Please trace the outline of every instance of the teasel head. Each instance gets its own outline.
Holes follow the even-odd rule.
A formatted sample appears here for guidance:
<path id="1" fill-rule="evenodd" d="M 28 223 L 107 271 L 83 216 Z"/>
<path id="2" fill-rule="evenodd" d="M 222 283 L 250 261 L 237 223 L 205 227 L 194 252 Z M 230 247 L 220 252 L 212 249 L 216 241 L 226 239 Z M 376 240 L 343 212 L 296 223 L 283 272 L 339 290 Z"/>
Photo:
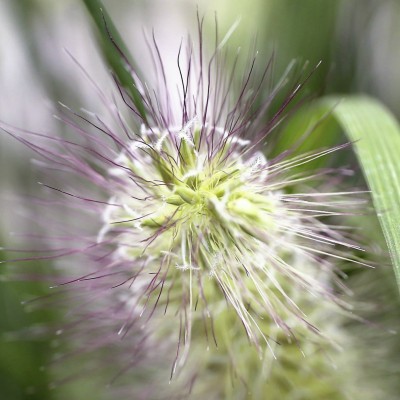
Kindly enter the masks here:
<path id="1" fill-rule="evenodd" d="M 41 156 L 43 171 L 54 173 L 43 186 L 59 195 L 53 209 L 70 210 L 74 229 L 66 233 L 72 249 L 55 249 L 47 258 L 59 258 L 70 265 L 55 285 L 67 290 L 67 301 L 58 301 L 76 318 L 63 329 L 72 332 L 82 352 L 102 351 L 118 347 L 124 355 L 134 350 L 121 364 L 140 371 L 142 363 L 150 363 L 149 371 L 155 369 L 158 348 L 171 368 L 165 383 L 177 375 L 182 387 L 191 391 L 195 381 L 200 389 L 210 376 L 213 381 L 233 376 L 244 385 L 247 396 L 255 387 L 249 380 L 257 362 L 264 363 L 260 394 L 268 379 L 268 365 L 287 365 L 287 379 L 299 372 L 310 357 L 310 370 L 323 370 L 328 377 L 333 367 L 325 353 L 340 345 L 341 335 L 336 330 L 351 307 L 342 299 L 341 263 L 365 264 L 353 254 L 362 251 L 345 229 L 335 226 L 335 221 L 358 210 L 360 202 L 352 193 L 331 188 L 345 170 L 322 169 L 312 172 L 298 169 L 349 145 L 295 155 L 295 146 L 278 156 L 267 158 L 269 136 L 284 119 L 288 108 L 309 77 L 303 70 L 288 89 L 288 74 L 272 87 L 272 59 L 262 71 L 256 71 L 256 57 L 251 59 L 242 73 L 238 55 L 230 61 L 226 47 L 227 37 L 216 41 L 214 52 L 207 59 L 203 46 L 202 21 L 199 21 L 199 46 L 189 40 L 178 49 L 177 74 L 181 82 L 178 90 L 171 86 L 154 36 L 147 40 L 156 75 L 153 90 L 113 41 L 134 83 L 136 97 L 115 77 L 119 100 L 110 100 L 88 76 L 112 117 L 112 122 L 87 111 L 78 113 L 63 105 L 57 117 L 78 135 L 72 139 L 32 132 L 22 135 L 8 126 L 7 131 Z M 284 102 L 272 112 L 271 105 L 284 90 L 287 94 Z M 335 381 L 325 390 L 315 392 L 330 395 L 338 389 Z M 243 377 L 244 360 L 248 360 L 247 377 Z M 277 390 L 276 396 L 295 392 Z M 247 354 L 240 360 L 239 354 L 246 348 Z M 282 382 L 279 373 L 274 388 Z M 62 231 L 68 230 L 68 223 L 61 225 Z M 66 179 L 60 185 L 59 173 Z M 310 383 L 308 394 L 314 389 Z"/>

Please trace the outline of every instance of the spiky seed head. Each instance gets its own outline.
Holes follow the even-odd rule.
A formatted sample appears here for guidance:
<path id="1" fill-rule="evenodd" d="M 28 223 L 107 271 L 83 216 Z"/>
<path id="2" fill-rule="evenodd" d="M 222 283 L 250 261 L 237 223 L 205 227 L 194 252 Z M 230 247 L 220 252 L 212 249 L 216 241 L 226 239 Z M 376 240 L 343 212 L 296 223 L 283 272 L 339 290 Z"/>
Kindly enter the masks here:
<path id="1" fill-rule="evenodd" d="M 178 72 L 182 79 L 178 102 L 171 102 L 171 88 L 165 75 L 162 59 L 155 40 L 152 47 L 159 85 L 153 93 L 138 72 L 129 66 L 146 114 L 137 110 L 128 90 L 117 83 L 118 90 L 134 121 L 133 125 L 127 123 L 119 106 L 105 102 L 115 120 L 113 127 L 96 114 L 83 116 L 70 110 L 60 118 L 86 140 L 69 140 L 31 133 L 45 141 L 45 146 L 13 135 L 43 156 L 50 168 L 79 175 L 86 185 L 74 184 L 79 194 L 46 185 L 67 197 L 62 206 L 70 207 L 72 199 L 87 206 L 74 208 L 75 212 L 94 213 L 96 221 L 101 214 L 101 228 L 94 239 L 73 237 L 76 248 L 50 257 L 84 254 L 86 263 L 79 264 L 77 276 L 61 284 L 71 286 L 88 310 L 77 314 L 81 329 L 91 333 L 98 324 L 102 332 L 109 330 L 122 338 L 135 336 L 135 354 L 154 356 L 154 349 L 176 343 L 172 372 L 183 371 L 190 354 L 190 343 L 194 343 L 199 362 L 204 355 L 201 349 L 217 345 L 224 359 L 222 377 L 226 372 L 226 364 L 231 364 L 237 373 L 244 365 L 233 356 L 244 348 L 243 331 L 255 349 L 257 356 L 270 360 L 297 352 L 291 360 L 297 365 L 301 353 L 317 354 L 330 340 L 324 336 L 335 330 L 322 322 L 325 316 L 332 320 L 332 309 L 346 306 L 335 293 L 337 263 L 353 261 L 345 249 L 361 250 L 347 235 L 329 224 L 329 219 L 348 212 L 359 204 L 355 199 L 342 199 L 346 193 L 319 192 L 314 185 L 329 176 L 322 171 L 310 174 L 299 172 L 298 167 L 343 147 L 319 151 L 298 156 L 290 156 L 290 152 L 269 160 L 263 153 L 267 135 L 274 129 L 301 86 L 298 81 L 282 106 L 265 122 L 272 100 L 285 81 L 267 91 L 264 82 L 271 68 L 269 63 L 257 82 L 253 59 L 235 97 L 232 82 L 237 78 L 236 61 L 228 68 L 222 39 L 206 66 L 202 43 L 202 22 L 199 22 L 200 44 L 197 54 L 190 41 L 187 50 L 187 68 L 183 71 L 178 56 Z M 100 349 L 114 344 L 114 335 L 87 339 L 88 349 Z M 205 357 L 200 371 L 218 371 L 222 363 Z M 107 199 L 95 199 L 90 193 L 100 190 Z M 254 365 L 254 353 L 242 358 Z M 282 344 L 286 354 L 275 349 Z M 326 365 L 318 358 L 316 365 Z M 195 370 L 190 379 L 200 373 Z"/>

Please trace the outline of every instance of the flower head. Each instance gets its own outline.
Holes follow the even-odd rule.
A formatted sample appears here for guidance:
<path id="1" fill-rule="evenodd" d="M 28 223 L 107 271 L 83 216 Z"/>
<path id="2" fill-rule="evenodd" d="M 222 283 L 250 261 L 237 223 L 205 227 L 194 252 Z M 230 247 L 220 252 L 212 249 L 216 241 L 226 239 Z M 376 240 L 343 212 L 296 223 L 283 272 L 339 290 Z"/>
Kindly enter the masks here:
<path id="1" fill-rule="evenodd" d="M 346 193 L 319 192 L 314 185 L 329 176 L 330 171 L 319 171 L 312 174 L 299 171 L 298 167 L 343 147 L 292 156 L 290 152 L 269 160 L 264 154 L 266 137 L 281 120 L 286 107 L 302 86 L 297 82 L 283 104 L 267 123 L 264 118 L 275 95 L 282 88 L 284 80 L 270 91 L 264 83 L 272 63 L 257 77 L 253 59 L 236 94 L 237 60 L 229 68 L 222 39 L 206 65 L 202 45 L 197 52 L 190 43 L 187 48 L 186 69 L 181 68 L 181 49 L 178 58 L 178 71 L 182 84 L 174 101 L 157 44 L 154 40 L 154 61 L 160 82 L 153 93 L 134 68 L 129 65 L 144 110 L 137 109 L 137 103 L 117 81 L 117 88 L 133 122 L 127 123 L 118 103 L 104 101 L 115 121 L 111 125 L 96 114 L 80 115 L 70 110 L 59 117 L 84 139 L 72 140 L 32 133 L 45 141 L 45 146 L 17 137 L 42 156 L 50 169 L 72 174 L 75 190 L 45 184 L 66 200 L 60 205 L 95 219 L 99 231 L 72 240 L 76 247 L 53 257 L 83 255 L 85 263 L 77 263 L 75 275 L 60 283 L 77 293 L 79 329 L 90 333 L 85 343 L 90 351 L 114 344 L 115 336 L 125 337 L 124 344 L 135 343 L 135 356 L 128 366 L 154 352 L 154 348 L 171 348 L 170 344 L 176 343 L 175 350 L 166 357 L 172 361 L 172 375 L 178 371 L 191 383 L 201 371 L 215 371 L 216 378 L 227 375 L 226 365 L 231 365 L 236 372 L 251 375 L 259 357 L 264 357 L 264 374 L 275 358 L 286 359 L 291 353 L 298 364 L 300 354 L 314 355 L 333 345 L 335 327 L 323 320 L 336 321 L 338 309 L 347 307 L 337 295 L 336 282 L 337 262 L 357 262 L 347 255 L 345 249 L 359 249 L 346 234 L 330 224 L 329 220 L 358 206 L 359 201 L 345 197 Z M 329 376 L 332 367 L 320 357 L 309 365 Z M 223 362 L 218 364 L 215 354 L 205 356 L 203 349 L 211 347 L 222 354 Z M 236 356 L 247 344 L 247 338 L 254 347 L 241 361 Z M 191 352 L 191 342 L 198 366 L 185 369 Z M 90 336 L 100 326 L 99 332 L 111 331 L 102 337 Z M 333 382 L 326 393 L 337 390 Z M 258 385 L 264 385 L 264 379 L 259 377 Z M 276 351 L 280 344 L 285 350 Z"/>

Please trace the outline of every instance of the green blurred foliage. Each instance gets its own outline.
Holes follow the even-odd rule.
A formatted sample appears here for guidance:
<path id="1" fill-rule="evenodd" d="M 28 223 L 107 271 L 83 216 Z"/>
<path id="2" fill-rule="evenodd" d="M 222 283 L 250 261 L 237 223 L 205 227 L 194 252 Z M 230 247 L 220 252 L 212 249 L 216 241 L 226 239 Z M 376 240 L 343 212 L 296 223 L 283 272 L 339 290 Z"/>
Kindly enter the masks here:
<path id="1" fill-rule="evenodd" d="M 35 338 L 34 331 L 42 324 L 48 324 L 51 319 L 51 313 L 43 311 L 28 313 L 21 303 L 23 299 L 30 299 L 44 295 L 43 284 L 24 282 L 9 282 L 4 271 L 4 266 L 0 267 L 0 313 L 1 317 L 0 330 L 0 398 L 6 400 L 42 400 L 54 398 L 49 388 L 51 377 L 46 366 L 50 360 L 51 351 L 49 342 L 44 338 Z M 0 252 L 1 260 L 8 258 L 4 252 Z M 26 268 L 37 268 L 37 266 L 26 263 Z"/>
<path id="2" fill-rule="evenodd" d="M 386 81 L 370 83 L 373 76 L 369 63 L 361 63 L 369 58 L 359 57 L 369 43 L 362 40 L 374 13 L 385 15 L 385 9 L 399 9 L 395 1 L 297 0 L 219 0 L 212 3 L 202 2 L 199 9 L 208 12 L 216 8 L 221 29 L 226 31 L 238 17 L 242 16 L 242 21 L 233 37 L 231 47 L 243 44 L 243 38 L 252 40 L 252 36 L 258 33 L 256 46 L 260 53 L 259 58 L 266 61 L 275 48 L 274 80 L 278 80 L 291 59 L 299 59 L 301 64 L 308 61 L 311 68 L 322 60 L 321 65 L 303 91 L 303 95 L 318 95 L 337 92 L 346 93 L 363 90 L 392 99 L 392 104 L 396 104 L 396 93 L 400 93 L 400 79 L 398 73 L 390 88 Z M 89 394 L 78 387 L 68 390 L 61 387 L 54 391 L 48 389 L 53 378 L 47 369 L 40 369 L 49 362 L 54 351 L 49 340 L 33 338 L 26 328 L 48 323 L 54 318 L 53 313 L 38 311 L 27 314 L 20 301 L 45 294 L 47 290 L 42 284 L 0 281 L 0 399 L 15 400 L 87 399 Z M 48 36 L 52 34 L 50 21 L 56 9 L 55 3 L 48 0 L 8 0 L 10 15 L 18 24 L 31 65 L 40 83 L 53 101 L 64 100 L 70 104 L 80 104 L 75 85 L 65 81 L 63 76 L 48 68 L 40 56 L 41 41 L 35 27 L 39 25 L 44 26 Z M 125 18 L 115 22 L 123 36 L 131 15 L 139 7 L 157 7 L 157 1 L 143 0 L 139 1 L 104 1 L 111 15 Z M 273 156 L 277 154 L 300 137 L 287 132 L 305 132 L 312 124 L 304 109 L 283 131 L 284 135 L 274 140 Z M 337 142 L 337 129 L 328 132 L 316 130 L 312 138 L 316 143 L 309 142 L 301 148 L 331 145 Z M 13 170 L 16 188 L 21 187 L 32 177 L 26 173 L 26 163 L 16 159 L 6 165 Z M 188 8 L 189 2 L 195 13 L 194 1 L 170 1 L 171 6 Z M 382 240 L 374 222 L 368 231 L 377 238 L 377 243 Z M 142 38 L 130 37 L 127 44 L 130 49 L 135 49 L 135 41 Z M 69 4 L 84 9 L 80 0 L 65 0 Z M 3 247 L 8 247 L 8 238 L 4 232 L 0 232 Z M 151 30 L 153 21 L 143 21 L 144 28 Z M 4 265 L 0 265 L 0 278 L 5 276 Z M 187 24 L 191 26 L 194 18 L 192 14 Z M 41 268 L 37 263 L 28 268 Z M 21 340 L 20 335 L 25 332 L 27 336 Z M 365 77 L 359 77 L 360 71 L 365 73 Z M 7 258 L 3 251 L 1 259 Z M 58 6 L 63 0 L 57 0 Z M 14 171 L 23 171 L 20 175 Z M 389 63 L 382 59 L 383 64 Z"/>

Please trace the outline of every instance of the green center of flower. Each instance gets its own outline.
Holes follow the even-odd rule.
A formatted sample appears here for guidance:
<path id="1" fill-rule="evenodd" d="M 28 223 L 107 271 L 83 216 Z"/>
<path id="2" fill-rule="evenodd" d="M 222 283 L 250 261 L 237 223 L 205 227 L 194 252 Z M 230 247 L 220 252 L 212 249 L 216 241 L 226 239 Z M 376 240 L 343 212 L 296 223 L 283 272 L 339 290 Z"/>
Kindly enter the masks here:
<path id="1" fill-rule="evenodd" d="M 220 231 L 223 235 L 221 246 L 228 242 L 227 237 L 237 236 L 245 234 L 260 239 L 260 231 L 271 228 L 273 222 L 271 216 L 277 202 L 268 192 L 265 196 L 265 186 L 258 185 L 257 181 L 262 173 L 257 167 L 261 164 L 260 159 L 245 161 L 238 155 L 229 158 L 229 162 L 221 162 L 226 155 L 227 149 L 223 148 L 211 156 L 207 153 L 201 151 L 199 143 L 199 130 L 195 130 L 193 137 L 182 137 L 178 147 L 173 148 L 174 144 L 166 141 L 156 149 L 152 148 L 155 169 L 154 175 L 158 176 L 155 182 L 163 182 L 152 190 L 162 202 L 157 203 L 158 208 L 150 215 L 141 221 L 141 226 L 153 228 L 169 227 L 193 229 L 212 232 L 215 225 L 219 225 Z"/>
<path id="2" fill-rule="evenodd" d="M 267 168 L 265 158 L 259 153 L 245 160 L 240 152 L 242 143 L 227 141 L 225 145 L 213 147 L 201 140 L 200 128 L 192 128 L 173 132 L 149 132 L 141 143 L 135 143 L 135 159 L 124 153 L 118 161 L 132 172 L 131 181 L 136 181 L 136 186 L 126 185 L 123 194 L 117 196 L 117 201 L 122 207 L 111 207 L 105 216 L 106 223 L 104 233 L 116 225 L 127 233 L 126 242 L 130 244 L 126 251 L 128 257 L 134 259 L 144 254 L 162 258 L 164 254 L 173 254 L 170 262 L 179 266 L 198 268 L 208 271 L 213 271 L 221 254 L 235 249 L 239 253 L 233 256 L 232 263 L 237 263 L 247 251 L 257 252 L 261 242 L 269 245 L 272 232 L 278 229 L 277 218 L 280 218 L 281 202 L 276 192 L 269 190 L 265 180 Z M 242 243 L 249 238 L 246 248 L 242 248 Z M 195 255 L 196 260 L 190 259 L 189 254 Z M 221 141 L 225 138 L 222 132 Z"/>

